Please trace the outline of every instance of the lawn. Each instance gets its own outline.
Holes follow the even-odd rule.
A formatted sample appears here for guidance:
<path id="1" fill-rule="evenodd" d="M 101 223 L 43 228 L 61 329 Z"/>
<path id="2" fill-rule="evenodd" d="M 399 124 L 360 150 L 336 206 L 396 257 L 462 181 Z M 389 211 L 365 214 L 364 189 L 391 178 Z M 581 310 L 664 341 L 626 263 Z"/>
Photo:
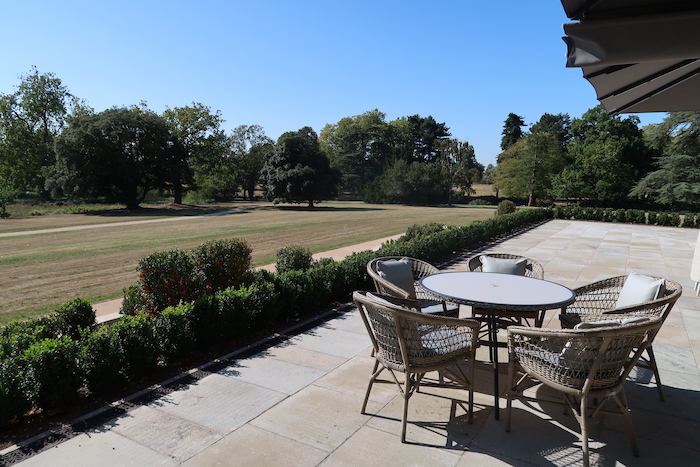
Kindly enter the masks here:
<path id="1" fill-rule="evenodd" d="M 173 217 L 172 210 L 146 210 L 140 213 L 106 212 L 102 214 L 72 214 L 0 220 L 0 233 L 39 230 L 60 227 L 78 228 L 85 225 L 111 225 L 84 229 L 0 237 L 0 268 L 3 278 L 0 293 L 0 325 L 12 320 L 35 316 L 51 311 L 59 304 L 74 297 L 83 297 L 94 303 L 121 297 L 123 288 L 135 283 L 137 279 L 136 267 L 140 259 L 154 252 L 176 249 L 190 249 L 208 240 L 226 238 L 245 238 L 253 249 L 253 262 L 256 266 L 274 262 L 276 251 L 284 245 L 305 245 L 315 253 L 401 233 L 410 225 L 431 222 L 459 225 L 493 216 L 493 209 L 463 207 L 422 207 L 391 205 L 370 205 L 359 202 L 329 202 L 312 209 L 290 206 L 274 207 L 265 203 L 257 203 L 259 207 L 234 214 L 205 217 L 193 217 L 194 210 L 183 212 L 191 216 L 185 218 Z M 123 224 L 139 220 L 156 220 L 160 222 Z M 240 203 L 239 206 L 248 206 L 252 203 Z"/>

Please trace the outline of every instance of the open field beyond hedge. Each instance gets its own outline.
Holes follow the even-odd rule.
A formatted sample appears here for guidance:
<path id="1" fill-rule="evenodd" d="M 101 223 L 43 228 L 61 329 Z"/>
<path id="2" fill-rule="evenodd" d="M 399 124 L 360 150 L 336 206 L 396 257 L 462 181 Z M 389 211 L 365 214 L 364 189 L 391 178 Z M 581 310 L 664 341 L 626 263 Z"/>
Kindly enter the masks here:
<path id="1" fill-rule="evenodd" d="M 121 297 L 123 288 L 137 281 L 136 265 L 140 259 L 154 252 L 176 249 L 190 249 L 208 240 L 227 238 L 245 238 L 253 249 L 253 265 L 274 263 L 276 250 L 286 245 L 305 245 L 315 253 L 401 233 L 411 225 L 432 222 L 459 225 L 493 216 L 493 209 L 461 206 L 445 207 L 421 207 L 390 205 L 370 205 L 359 202 L 328 202 L 312 210 L 290 206 L 273 207 L 268 204 L 255 203 L 258 207 L 238 213 L 219 216 L 178 219 L 166 222 L 120 225 L 124 222 L 172 217 L 172 213 L 161 210 L 146 210 L 141 213 L 106 213 L 102 215 L 76 214 L 0 220 L 0 233 L 109 223 L 113 226 L 18 236 L 0 237 L 0 269 L 2 276 L 0 291 L 0 325 L 16 319 L 39 315 L 53 310 L 57 305 L 75 297 L 82 297 L 95 302 Z M 237 205 L 250 207 L 251 203 L 242 203 Z"/>

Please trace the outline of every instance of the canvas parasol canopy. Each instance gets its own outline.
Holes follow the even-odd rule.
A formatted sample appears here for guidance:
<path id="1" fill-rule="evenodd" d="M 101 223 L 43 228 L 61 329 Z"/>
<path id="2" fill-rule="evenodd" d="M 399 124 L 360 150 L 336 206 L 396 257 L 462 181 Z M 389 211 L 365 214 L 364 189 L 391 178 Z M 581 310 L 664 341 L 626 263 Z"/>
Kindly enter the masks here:
<path id="1" fill-rule="evenodd" d="M 610 114 L 700 110 L 700 2 L 675 0 L 561 0 L 567 16 L 577 22 L 564 24 L 567 47 L 567 67 L 582 67 L 584 77 L 594 86 L 598 99 Z"/>

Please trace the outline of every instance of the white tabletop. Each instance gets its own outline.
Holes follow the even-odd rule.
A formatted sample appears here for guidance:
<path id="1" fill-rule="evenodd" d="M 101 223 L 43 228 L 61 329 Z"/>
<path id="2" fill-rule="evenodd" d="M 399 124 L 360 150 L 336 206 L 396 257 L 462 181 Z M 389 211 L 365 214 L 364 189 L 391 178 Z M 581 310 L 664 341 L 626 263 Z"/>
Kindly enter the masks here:
<path id="1" fill-rule="evenodd" d="M 420 285 L 426 289 L 443 297 L 448 301 L 475 306 L 513 310 L 520 310 L 551 309 L 565 306 L 573 302 L 575 294 L 571 289 L 549 281 L 515 275 L 495 273 L 471 272 L 446 272 L 427 276 L 420 280 Z"/>

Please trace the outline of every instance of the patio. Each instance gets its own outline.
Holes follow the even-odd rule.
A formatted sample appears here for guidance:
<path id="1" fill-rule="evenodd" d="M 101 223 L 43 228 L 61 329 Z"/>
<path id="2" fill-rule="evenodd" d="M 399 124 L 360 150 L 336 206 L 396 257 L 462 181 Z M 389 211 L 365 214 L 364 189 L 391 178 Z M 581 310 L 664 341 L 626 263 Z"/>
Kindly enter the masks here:
<path id="1" fill-rule="evenodd" d="M 505 421 L 493 418 L 492 374 L 486 348 L 478 349 L 474 424 L 467 424 L 463 402 L 467 395 L 451 389 L 425 388 L 410 400 L 406 445 L 399 440 L 402 400 L 393 383 L 374 385 L 366 415 L 359 412 L 373 364 L 368 336 L 358 312 L 350 306 L 328 312 L 325 322 L 309 324 L 304 332 L 280 337 L 253 349 L 247 349 L 193 372 L 187 380 L 165 382 L 159 392 L 137 395 L 113 408 L 119 413 L 104 412 L 98 425 L 61 442 L 48 442 L 44 450 L 35 454 L 31 449 L 11 448 L 1 454 L 0 465 L 40 466 L 179 465 L 191 466 L 248 465 L 332 466 L 337 465 L 431 465 L 458 466 L 536 465 L 547 466 L 582 465 L 576 420 L 558 407 L 543 405 L 544 413 L 515 402 L 511 433 L 504 432 Z M 667 399 L 661 403 L 649 372 L 636 369 L 626 387 L 641 453 L 639 458 L 633 456 L 622 419 L 598 416 L 591 426 L 591 465 L 695 465 L 700 455 L 700 313 L 700 299 L 695 296 L 689 274 L 698 231 L 694 229 L 555 220 L 498 243 L 488 250 L 525 255 L 543 264 L 546 278 L 571 288 L 632 271 L 670 278 L 683 284 L 685 290 L 653 343 Z M 549 311 L 543 325 L 558 327 L 557 311 Z M 464 271 L 466 257 L 445 267 Z M 501 388 L 505 391 L 506 363 L 500 364 Z M 502 348 L 499 361 L 507 362 L 507 352 Z"/>

